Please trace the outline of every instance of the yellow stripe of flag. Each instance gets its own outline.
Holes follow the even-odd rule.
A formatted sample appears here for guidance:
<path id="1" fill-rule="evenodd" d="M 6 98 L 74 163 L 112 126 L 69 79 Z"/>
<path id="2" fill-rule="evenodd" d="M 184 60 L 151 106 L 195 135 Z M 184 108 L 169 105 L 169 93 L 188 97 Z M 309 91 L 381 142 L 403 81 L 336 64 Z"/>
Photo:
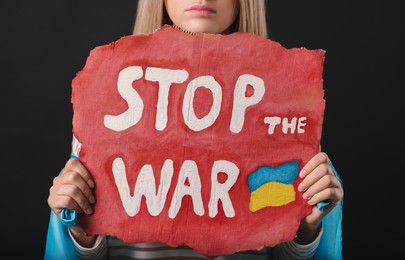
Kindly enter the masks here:
<path id="1" fill-rule="evenodd" d="M 293 185 L 289 184 L 285 184 L 277 182 L 270 182 L 263 185 L 251 193 L 250 201 L 250 205 L 249 207 L 251 212 L 255 212 L 263 208 L 270 206 L 278 206 L 285 205 L 295 200 L 295 193 Z"/>

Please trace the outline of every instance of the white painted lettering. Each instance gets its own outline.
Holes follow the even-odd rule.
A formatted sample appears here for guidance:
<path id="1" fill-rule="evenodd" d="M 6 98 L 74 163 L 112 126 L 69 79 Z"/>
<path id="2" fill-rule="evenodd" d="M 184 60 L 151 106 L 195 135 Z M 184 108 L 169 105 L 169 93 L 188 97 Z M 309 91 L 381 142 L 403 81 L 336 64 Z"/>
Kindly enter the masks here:
<path id="1" fill-rule="evenodd" d="M 233 133 L 238 133 L 242 130 L 245 118 L 245 113 L 248 107 L 259 103 L 262 99 L 264 95 L 265 91 L 264 81 L 260 78 L 253 75 L 248 74 L 244 74 L 239 77 L 236 83 L 234 93 L 233 108 L 231 120 L 230 129 Z M 246 97 L 246 90 L 249 84 L 254 89 L 254 93 L 250 97 Z"/>
<path id="2" fill-rule="evenodd" d="M 281 118 L 277 116 L 274 116 L 270 117 L 264 117 L 264 123 L 269 124 L 268 130 L 268 134 L 270 135 L 274 134 L 276 127 L 281 124 L 282 132 L 284 134 L 295 134 L 296 130 L 298 134 L 302 134 L 305 133 L 304 125 L 305 127 L 306 125 L 306 117 L 298 117 L 300 118 L 295 117 L 291 118 L 291 121 L 289 121 L 289 118 L 285 117 L 281 119 Z"/>
<path id="3" fill-rule="evenodd" d="M 290 129 L 290 133 L 293 134 L 295 133 L 297 118 L 295 117 L 293 117 L 289 123 L 288 118 L 283 118 L 282 123 L 282 132 L 285 134 L 287 134 L 289 129 Z"/>
<path id="4" fill-rule="evenodd" d="M 305 129 L 302 128 L 306 125 L 306 119 L 308 118 L 304 117 L 300 117 L 298 120 L 297 128 L 297 132 L 301 134 L 305 133 Z"/>
<path id="5" fill-rule="evenodd" d="M 201 217 L 204 213 L 204 210 L 201 192 L 201 181 L 198 172 L 198 168 L 194 160 L 185 160 L 182 165 L 179 174 L 178 182 L 177 183 L 169 210 L 169 217 L 173 219 L 177 216 L 181 206 L 183 197 L 187 195 L 190 195 L 192 199 L 194 212 Z M 187 179 L 190 185 L 186 185 L 186 181 Z"/>
<path id="6" fill-rule="evenodd" d="M 136 80 L 143 78 L 143 71 L 141 67 L 137 66 L 132 66 L 124 69 L 119 73 L 118 80 L 118 91 L 122 98 L 127 102 L 128 106 L 127 110 L 121 114 L 117 115 L 104 115 L 104 123 L 105 127 L 117 131 L 122 131 L 127 129 L 136 124 L 140 119 L 142 115 L 144 107 L 143 101 L 135 89 L 132 87 L 132 83 Z"/>
<path id="7" fill-rule="evenodd" d="M 186 90 L 183 102 L 183 107 L 182 111 L 185 124 L 191 129 L 195 131 L 200 131 L 210 126 L 214 123 L 217 118 L 219 114 L 222 101 L 222 89 L 218 82 L 211 76 L 201 76 L 196 78 L 189 83 Z M 195 92 L 199 87 L 204 87 L 209 89 L 212 93 L 213 99 L 213 103 L 209 113 L 200 119 L 196 117 L 194 109 L 193 103 Z"/>
<path id="8" fill-rule="evenodd" d="M 273 134 L 276 127 L 278 125 L 281 123 L 281 118 L 277 116 L 272 116 L 274 117 L 265 117 L 264 119 L 264 123 L 269 124 L 268 130 L 268 134 L 271 135 Z"/>
<path id="9" fill-rule="evenodd" d="M 157 194 L 156 193 L 155 180 L 153 171 L 151 165 L 144 165 L 140 171 L 136 183 L 133 196 L 130 195 L 130 190 L 126 176 L 125 166 L 122 158 L 116 158 L 113 162 L 112 170 L 114 178 L 124 209 L 129 216 L 134 216 L 139 212 L 142 196 L 145 196 L 148 210 L 152 216 L 156 216 L 160 214 L 164 206 L 169 188 L 170 188 L 171 181 L 173 174 L 173 161 L 168 159 L 165 162 L 162 168 L 160 182 Z"/>
<path id="10" fill-rule="evenodd" d="M 176 70 L 148 67 L 145 73 L 145 79 L 154 82 L 159 82 L 159 89 L 158 96 L 157 111 L 155 125 L 156 130 L 163 131 L 166 127 L 168 119 L 167 116 L 167 111 L 169 99 L 169 93 L 172 83 L 183 83 L 188 77 L 188 72 L 185 70 Z"/>
<path id="11" fill-rule="evenodd" d="M 211 194 L 209 204 L 209 215 L 212 219 L 217 215 L 218 211 L 218 204 L 219 200 L 221 200 L 224 212 L 227 217 L 230 218 L 235 216 L 235 212 L 229 195 L 229 190 L 232 188 L 236 181 L 240 172 L 238 167 L 234 163 L 224 160 L 220 160 L 215 162 L 212 168 L 211 179 Z M 222 184 L 218 182 L 218 175 L 220 172 L 227 173 L 227 180 Z"/>

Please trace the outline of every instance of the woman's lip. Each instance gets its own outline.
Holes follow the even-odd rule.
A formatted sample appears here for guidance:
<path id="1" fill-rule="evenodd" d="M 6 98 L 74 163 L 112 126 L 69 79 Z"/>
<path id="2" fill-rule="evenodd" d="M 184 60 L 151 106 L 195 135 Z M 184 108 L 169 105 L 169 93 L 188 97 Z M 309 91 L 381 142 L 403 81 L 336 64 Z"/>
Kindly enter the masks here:
<path id="1" fill-rule="evenodd" d="M 208 6 L 204 5 L 195 5 L 191 7 L 186 10 L 192 13 L 199 14 L 203 14 L 207 15 L 208 14 L 212 14 L 216 13 L 213 9 Z"/>

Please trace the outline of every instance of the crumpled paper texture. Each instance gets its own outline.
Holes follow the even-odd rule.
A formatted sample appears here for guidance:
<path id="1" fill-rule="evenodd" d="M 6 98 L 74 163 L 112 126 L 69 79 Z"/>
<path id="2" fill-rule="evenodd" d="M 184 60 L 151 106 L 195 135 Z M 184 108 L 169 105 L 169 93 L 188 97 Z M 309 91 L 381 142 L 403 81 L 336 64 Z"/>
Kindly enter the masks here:
<path id="1" fill-rule="evenodd" d="M 199 253 L 208 256 L 228 255 L 235 252 L 271 246 L 294 238 L 301 219 L 309 213 L 311 208 L 296 190 L 301 179 L 295 178 L 289 191 L 289 202 L 284 205 L 265 207 L 253 212 L 249 209 L 251 194 L 248 183 L 248 176 L 263 166 L 276 167 L 289 162 L 297 162 L 300 169 L 319 149 L 325 103 L 322 77 L 325 51 L 300 48 L 287 49 L 278 43 L 249 33 L 235 33 L 228 35 L 201 34 L 193 36 L 165 25 L 151 35 L 126 36 L 110 44 L 97 47 L 91 51 L 84 68 L 72 80 L 73 132 L 82 145 L 80 159 L 92 174 L 96 183 L 95 194 L 97 202 L 94 206 L 94 214 L 90 216 L 80 216 L 79 220 L 88 234 L 112 234 L 128 243 L 145 242 L 161 242 L 172 246 L 187 245 Z M 152 216 L 149 212 L 145 197 L 141 198 L 138 212 L 131 217 L 124 208 L 113 171 L 113 164 L 118 162 L 117 157 L 125 167 L 126 184 L 129 189 L 128 196 L 133 196 L 139 174 L 144 165 L 151 165 L 157 190 L 161 182 L 161 170 L 166 160 L 172 160 L 172 174 L 166 196 L 156 198 L 164 206 L 158 215 Z M 216 204 L 217 212 L 214 218 L 210 216 L 209 202 L 212 196 L 213 163 L 221 160 L 233 163 L 239 171 L 236 180 L 226 192 L 234 212 L 234 216 L 226 215 L 221 200 Z M 145 79 L 147 68 L 160 68 L 185 71 L 188 77 L 183 82 L 170 84 L 165 111 L 164 100 L 159 96 L 160 82 Z M 140 103 L 126 101 L 118 90 L 119 75 L 124 69 L 136 66 L 142 75 L 132 82 L 128 94 L 136 91 L 143 103 L 142 112 L 136 111 Z M 118 116 L 132 107 L 139 118 L 125 129 L 118 131 L 105 126 L 105 115 Z M 248 98 L 259 94 L 259 89 L 254 86 L 247 86 L 242 96 L 235 97 L 235 87 L 241 75 L 253 75 L 263 81 L 264 93 L 256 104 Z M 208 75 L 217 92 L 203 86 L 189 86 L 190 81 Z M 284 132 L 281 123 L 269 134 L 269 124 L 265 122 L 265 117 L 286 119 Z M 185 161 L 192 161 L 195 165 L 194 172 L 179 176 Z M 222 171 L 215 176 L 216 188 L 227 181 L 230 176 Z M 193 109 L 195 124 L 189 123 L 190 114 L 184 115 L 184 107 Z M 199 195 L 202 203 L 203 213 L 196 214 L 195 205 Z M 185 94 L 188 88 L 193 89 L 194 97 L 185 104 Z M 180 204 L 174 219 L 169 216 L 170 206 Z M 162 115 L 166 115 L 166 123 L 157 117 L 159 104 Z M 177 185 L 183 191 L 188 191 L 195 195 L 176 193 Z M 287 124 L 296 118 L 294 132 Z M 200 120 L 208 115 L 212 118 L 205 117 L 209 123 L 204 125 Z M 199 125 L 202 129 L 194 130 L 189 127 Z M 243 114 L 243 122 L 234 113 Z M 305 117 L 299 128 L 297 121 Z M 221 93 L 221 102 L 218 101 L 218 89 Z M 232 119 L 236 127 L 231 129 Z M 212 107 L 219 108 L 212 113 Z"/>

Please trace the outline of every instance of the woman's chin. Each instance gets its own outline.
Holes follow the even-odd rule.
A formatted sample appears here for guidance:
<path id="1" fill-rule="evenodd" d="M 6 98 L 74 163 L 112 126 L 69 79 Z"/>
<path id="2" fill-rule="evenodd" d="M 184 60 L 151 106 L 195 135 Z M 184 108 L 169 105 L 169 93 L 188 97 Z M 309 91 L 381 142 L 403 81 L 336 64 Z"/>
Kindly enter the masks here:
<path id="1" fill-rule="evenodd" d="M 199 23 L 195 23 L 184 26 L 177 26 L 179 27 L 185 31 L 192 33 L 208 33 L 215 34 L 222 33 L 222 31 L 218 28 L 210 23 L 205 22 L 201 22 Z"/>

